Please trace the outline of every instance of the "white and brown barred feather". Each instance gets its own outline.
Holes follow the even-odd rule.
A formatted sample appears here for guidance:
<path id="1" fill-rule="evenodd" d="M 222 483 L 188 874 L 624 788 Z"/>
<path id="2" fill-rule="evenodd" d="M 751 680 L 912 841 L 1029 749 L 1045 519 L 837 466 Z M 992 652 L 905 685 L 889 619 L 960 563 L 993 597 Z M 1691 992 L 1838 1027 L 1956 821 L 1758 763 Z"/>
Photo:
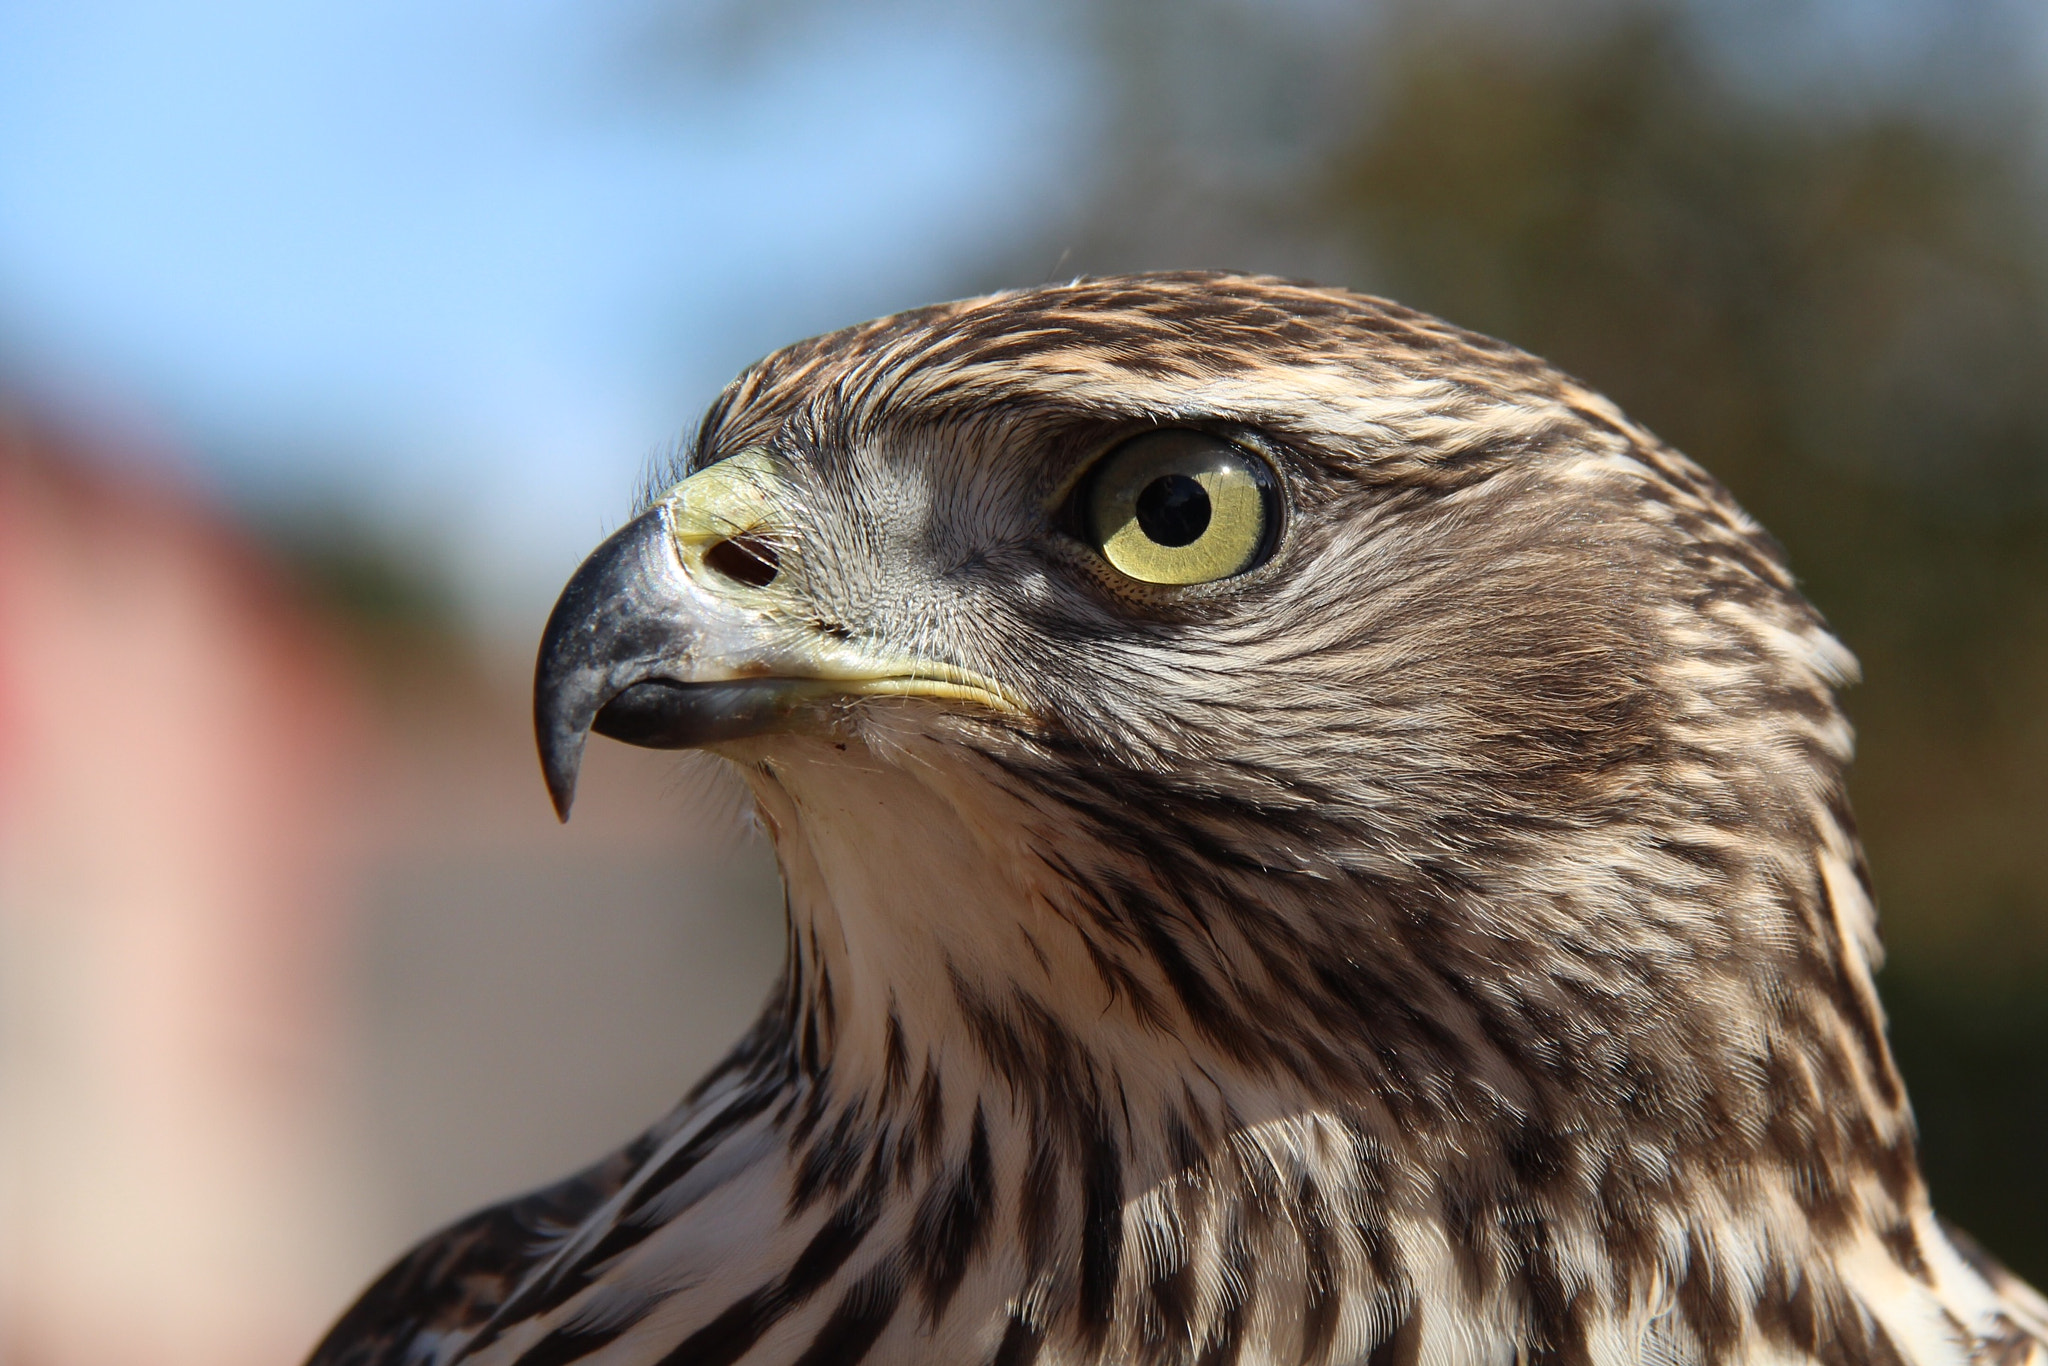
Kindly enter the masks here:
<path id="1" fill-rule="evenodd" d="M 1381 300 L 1265 279 L 1187 273 L 1086 281 L 927 308 L 795 345 L 748 370 L 706 416 L 690 467 L 762 446 L 791 471 L 802 587 L 818 631 L 913 645 L 1014 688 L 1029 721 L 908 699 L 851 703 L 840 741 L 781 736 L 738 755 L 789 887 L 790 967 L 758 1027 L 676 1112 L 605 1165 L 430 1239 L 373 1287 L 314 1355 L 315 1366 L 798 1363 L 1368 1363 L 1372 1366 L 1771 1362 L 1867 1366 L 2044 1366 L 2048 1306 L 1933 1217 L 1874 988 L 1875 912 L 1842 781 L 1852 737 L 1833 696 L 1855 665 L 1796 589 L 1778 548 L 1709 476 L 1585 388 L 1524 353 Z M 1165 424 L 1211 427 L 1264 451 L 1286 482 L 1289 528 L 1271 562 L 1242 578 L 1169 596 L 1117 583 L 1043 513 L 1088 455 L 1128 432 Z"/>

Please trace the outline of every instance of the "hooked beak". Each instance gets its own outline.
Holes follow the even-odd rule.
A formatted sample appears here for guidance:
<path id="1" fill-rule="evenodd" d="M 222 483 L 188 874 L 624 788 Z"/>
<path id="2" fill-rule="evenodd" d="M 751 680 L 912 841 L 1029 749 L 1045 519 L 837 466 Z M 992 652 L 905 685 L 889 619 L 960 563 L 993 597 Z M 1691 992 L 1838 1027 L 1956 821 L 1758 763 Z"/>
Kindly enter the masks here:
<path id="1" fill-rule="evenodd" d="M 735 563 L 729 542 L 760 547 L 767 541 L 747 535 L 773 522 L 778 481 L 766 455 L 748 451 L 701 471 L 605 540 L 574 574 L 549 615 L 536 664 L 534 711 L 537 743 L 548 790 L 559 818 L 567 821 L 588 731 L 647 748 L 689 748 L 781 730 L 818 719 L 822 704 L 858 695 L 917 695 L 974 700 L 1001 710 L 1017 710 L 1013 701 L 992 683 L 951 664 L 885 658 L 814 631 L 801 611 L 790 611 L 787 555 L 755 549 Z"/>
<path id="2" fill-rule="evenodd" d="M 803 700 L 792 679 L 715 677 L 718 672 L 757 653 L 754 624 L 703 590 L 683 570 L 670 534 L 666 507 L 658 506 L 620 528 L 589 556 L 560 595 L 544 631 L 536 668 L 534 710 L 537 741 L 548 790 L 560 819 L 568 819 L 588 730 L 647 748 L 684 748 L 766 730 Z"/>

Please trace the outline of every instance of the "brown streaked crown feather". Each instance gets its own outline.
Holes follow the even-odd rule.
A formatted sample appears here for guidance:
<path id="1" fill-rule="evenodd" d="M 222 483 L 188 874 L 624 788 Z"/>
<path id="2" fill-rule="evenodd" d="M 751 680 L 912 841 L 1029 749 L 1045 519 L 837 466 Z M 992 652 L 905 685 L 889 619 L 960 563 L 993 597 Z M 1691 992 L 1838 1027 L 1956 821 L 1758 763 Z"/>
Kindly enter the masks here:
<path id="1" fill-rule="evenodd" d="M 1268 279 L 1185 273 L 1083 281 L 921 309 L 793 345 L 743 373 L 706 415 L 687 468 L 762 448 L 788 473 L 787 569 L 812 630 L 915 650 L 1001 681 L 1022 700 L 1022 717 L 903 698 L 848 703 L 840 739 L 778 735 L 726 751 L 753 789 L 790 886 L 790 968 L 754 1035 L 673 1115 L 567 1200 L 509 1209 L 414 1253 L 340 1325 L 315 1362 L 1106 1362 L 1822 1361 L 1832 1366 L 2043 1361 L 2039 1299 L 1958 1253 L 1929 1210 L 1875 991 L 1875 912 L 1842 781 L 1852 739 L 1833 695 L 1855 665 L 1796 589 L 1780 550 L 1709 476 L 1583 386 L 1522 352 L 1379 299 Z M 1237 578 L 1173 593 L 1121 581 L 1053 512 L 1087 461 L 1125 435 L 1164 425 L 1209 428 L 1262 453 L 1285 486 L 1286 527 L 1270 560 Z"/>

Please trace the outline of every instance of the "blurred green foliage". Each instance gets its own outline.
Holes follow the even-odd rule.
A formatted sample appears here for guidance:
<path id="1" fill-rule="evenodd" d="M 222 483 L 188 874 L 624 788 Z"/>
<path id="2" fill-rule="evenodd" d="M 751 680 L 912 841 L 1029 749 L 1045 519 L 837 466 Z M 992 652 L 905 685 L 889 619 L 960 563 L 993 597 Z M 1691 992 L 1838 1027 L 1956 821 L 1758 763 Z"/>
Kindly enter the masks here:
<path id="1" fill-rule="evenodd" d="M 348 661 L 376 703 L 410 700 L 456 681 L 475 683 L 477 635 L 447 566 L 436 558 L 431 542 L 422 534 L 409 534 L 338 502 L 251 508 L 250 519 L 303 598 L 318 608 L 346 649 Z"/>
<path id="2" fill-rule="evenodd" d="M 438 567 L 424 563 L 420 554 L 409 546 L 401 546 L 349 517 L 310 517 L 270 528 L 270 540 L 302 585 L 324 608 L 346 621 L 412 628 L 435 634 L 456 634 L 460 621 L 455 593 Z"/>

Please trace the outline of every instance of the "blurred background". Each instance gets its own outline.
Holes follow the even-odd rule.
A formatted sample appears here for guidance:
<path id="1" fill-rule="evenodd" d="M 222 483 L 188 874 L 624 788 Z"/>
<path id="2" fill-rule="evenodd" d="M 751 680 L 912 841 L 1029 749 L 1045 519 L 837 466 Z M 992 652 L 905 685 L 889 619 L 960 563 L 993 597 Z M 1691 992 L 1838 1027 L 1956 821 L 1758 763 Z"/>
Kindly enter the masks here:
<path id="1" fill-rule="evenodd" d="M 573 827 L 552 823 L 525 728 L 529 653 L 554 593 L 584 552 L 627 513 L 634 480 L 739 366 L 786 340 L 934 298 L 1113 269 L 1204 265 L 1275 271 L 1387 293 L 1528 347 L 1585 377 L 1719 474 L 1776 534 L 1869 677 L 1847 699 L 1862 736 L 1854 787 L 1892 949 L 1884 983 L 1939 1205 L 2023 1273 L 2048 1281 L 2048 12 L 2029 0 L 1046 0 L 1039 4 L 794 0 L 0 1 L 0 1362 L 16 1366 L 290 1362 L 380 1265 L 439 1221 L 590 1160 L 663 1111 L 749 1018 L 776 966 L 780 910 L 772 862 L 677 757 L 596 745 Z"/>

